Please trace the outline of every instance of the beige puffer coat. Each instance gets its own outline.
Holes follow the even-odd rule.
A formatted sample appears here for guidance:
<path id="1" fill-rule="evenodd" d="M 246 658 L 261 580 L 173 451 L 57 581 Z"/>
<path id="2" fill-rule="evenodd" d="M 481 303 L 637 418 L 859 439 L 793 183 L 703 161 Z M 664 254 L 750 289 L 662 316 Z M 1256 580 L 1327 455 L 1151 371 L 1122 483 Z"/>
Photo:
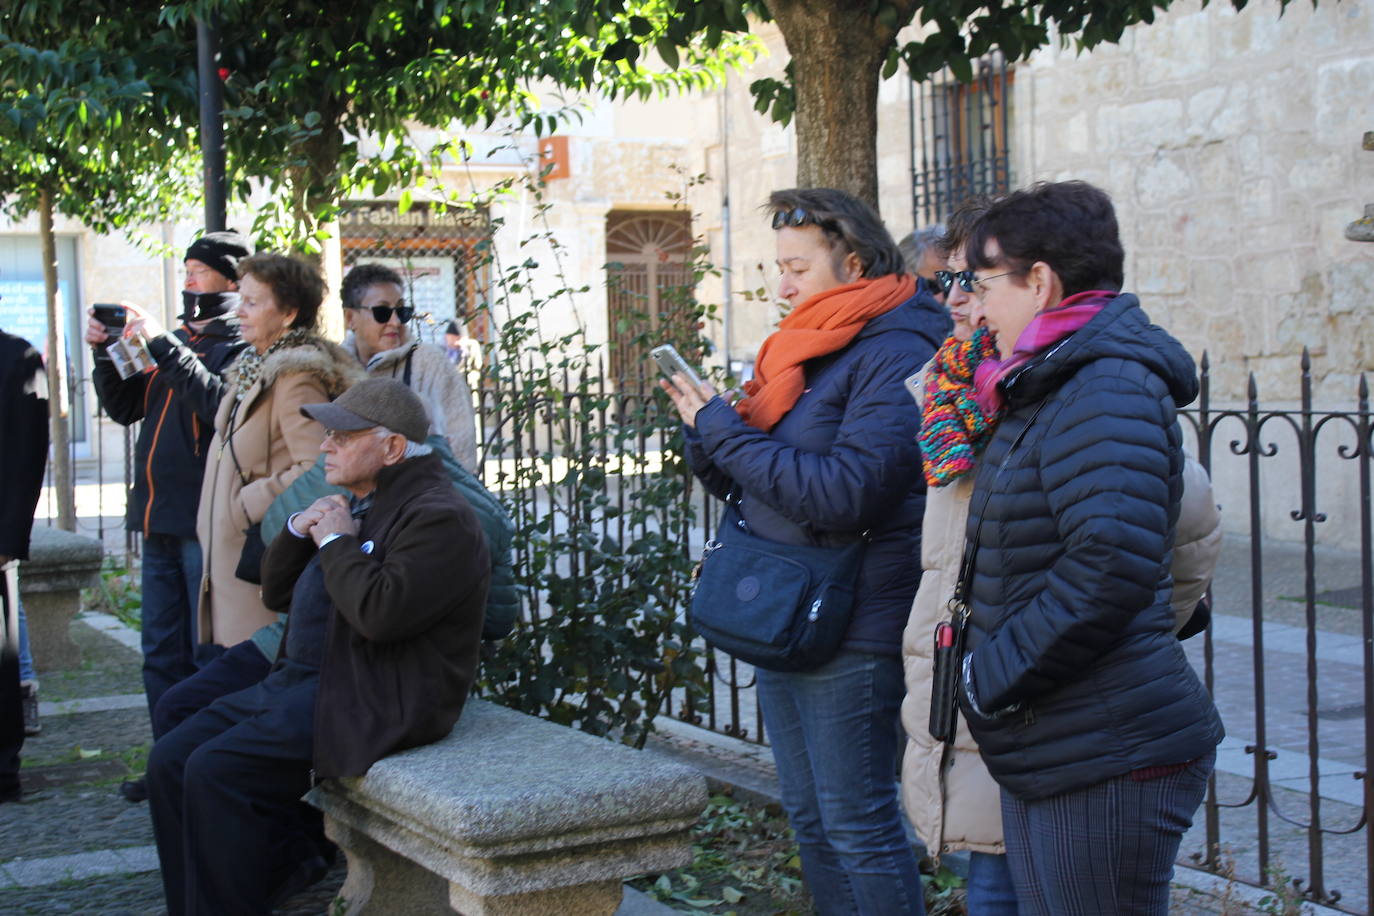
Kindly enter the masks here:
<path id="1" fill-rule="evenodd" d="M 376 353 L 366 363 L 366 372 L 371 377 L 390 377 L 404 379 L 407 357 L 411 362 L 411 376 L 409 385 L 423 400 L 431 418 L 431 433 L 445 437 L 460 464 L 474 474 L 478 473 L 474 407 L 471 389 L 464 375 L 437 345 L 408 340 L 396 348 Z M 358 359 L 355 335 L 351 331 L 344 338 L 343 348 Z"/>
<path id="2" fill-rule="evenodd" d="M 333 400 L 363 374 L 356 360 L 336 344 L 317 338 L 310 343 L 277 351 L 266 357 L 259 377 L 240 402 L 236 401 L 238 362 L 226 371 L 225 378 L 230 386 L 219 406 L 202 485 L 197 527 L 204 565 L 198 613 L 200 641 L 228 647 L 247 639 L 259 628 L 277 619 L 262 603 L 259 586 L 237 578 L 235 572 L 245 541 L 245 529 L 262 519 L 272 502 L 292 481 L 316 461 L 325 430 L 318 423 L 300 414 L 300 405 Z"/>
<path id="3" fill-rule="evenodd" d="M 911 824 L 933 858 L 959 849 L 1004 855 L 1000 789 L 983 763 L 963 717 L 959 716 L 955 743 L 947 753 L 928 731 L 933 655 L 933 633 L 938 622 L 950 619 L 946 607 L 956 585 L 963 552 L 974 474 L 969 474 L 945 486 L 928 490 L 922 533 L 922 577 L 903 638 L 903 658 L 907 690 L 900 713 L 908 740 L 903 760 L 901 782 L 903 805 Z M 1220 515 L 1207 474 L 1199 463 L 1187 456 L 1173 565 L 1175 588 L 1172 603 L 1178 618 L 1175 631 L 1182 627 L 1210 583 L 1221 547 Z M 940 772 L 942 758 L 945 771 L 942 794 Z"/>

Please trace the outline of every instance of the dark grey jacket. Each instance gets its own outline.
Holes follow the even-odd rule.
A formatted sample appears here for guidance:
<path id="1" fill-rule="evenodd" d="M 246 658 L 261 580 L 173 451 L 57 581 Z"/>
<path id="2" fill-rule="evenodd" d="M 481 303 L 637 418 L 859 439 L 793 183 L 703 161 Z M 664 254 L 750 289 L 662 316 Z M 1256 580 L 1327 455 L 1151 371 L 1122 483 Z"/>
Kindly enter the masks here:
<path id="1" fill-rule="evenodd" d="M 1010 376 L 1002 385 L 1009 409 L 979 466 L 966 534 L 978 541 L 971 587 L 970 675 L 979 713 L 963 694 L 961 705 L 990 772 L 1002 786 L 1020 798 L 1040 798 L 1084 787 L 1144 767 L 1187 762 L 1211 751 L 1224 735 L 1220 717 L 1173 634 L 1171 558 L 1181 495 L 1184 459 L 1176 410 L 1194 399 L 1198 390 L 1193 360 L 1176 340 L 1150 322 L 1133 295 L 1117 296 L 1084 327 Z"/>

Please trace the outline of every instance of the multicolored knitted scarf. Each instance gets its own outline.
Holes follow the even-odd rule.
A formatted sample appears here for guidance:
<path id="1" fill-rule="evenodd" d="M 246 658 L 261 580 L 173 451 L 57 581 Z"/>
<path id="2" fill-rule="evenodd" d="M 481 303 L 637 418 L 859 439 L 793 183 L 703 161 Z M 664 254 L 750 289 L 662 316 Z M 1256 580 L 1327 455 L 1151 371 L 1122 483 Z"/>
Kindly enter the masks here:
<path id="1" fill-rule="evenodd" d="M 1000 410 L 986 414 L 976 401 L 973 383 L 976 369 L 982 362 L 996 357 L 995 337 L 985 328 L 979 327 L 968 342 L 949 337 L 937 352 L 925 378 L 922 424 L 918 439 L 921 448 L 925 480 L 930 487 L 942 486 L 972 471 L 978 454 L 988 442 L 1000 417 Z"/>
<path id="2" fill-rule="evenodd" d="M 253 347 L 246 347 L 236 363 L 237 371 L 236 388 L 234 393 L 236 401 L 241 402 L 248 391 L 259 378 L 265 358 L 276 351 L 306 344 L 314 340 L 314 335 L 306 328 L 295 328 L 289 330 L 269 346 L 267 350 L 260 355 Z"/>

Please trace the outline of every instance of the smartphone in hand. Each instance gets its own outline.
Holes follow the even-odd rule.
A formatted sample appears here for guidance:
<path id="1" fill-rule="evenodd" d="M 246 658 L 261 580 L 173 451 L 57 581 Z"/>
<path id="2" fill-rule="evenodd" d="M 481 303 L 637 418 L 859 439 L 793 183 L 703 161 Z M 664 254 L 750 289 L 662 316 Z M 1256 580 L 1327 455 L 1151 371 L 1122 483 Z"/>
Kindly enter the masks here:
<path id="1" fill-rule="evenodd" d="M 698 386 L 702 384 L 699 374 L 689 365 L 672 345 L 666 344 L 655 347 L 650 351 L 650 355 L 665 378 L 671 380 L 674 375 L 679 374 L 685 375 L 693 385 Z"/>
<path id="2" fill-rule="evenodd" d="M 127 311 L 123 305 L 108 303 L 96 303 L 91 306 L 95 319 L 105 326 L 111 338 L 115 338 L 120 336 L 127 321 Z"/>

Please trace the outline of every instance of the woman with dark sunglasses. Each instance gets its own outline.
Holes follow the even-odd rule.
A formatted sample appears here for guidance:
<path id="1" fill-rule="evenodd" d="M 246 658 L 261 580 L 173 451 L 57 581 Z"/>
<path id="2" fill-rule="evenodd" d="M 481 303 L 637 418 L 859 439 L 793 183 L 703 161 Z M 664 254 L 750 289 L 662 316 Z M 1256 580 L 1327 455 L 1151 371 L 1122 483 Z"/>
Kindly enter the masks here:
<path id="1" fill-rule="evenodd" d="M 903 384 L 927 362 L 950 328 L 943 307 L 927 294 L 919 294 L 892 239 L 874 209 L 843 192 L 826 188 L 773 192 L 767 205 L 775 232 L 780 297 L 791 307 L 776 331 L 761 344 L 745 398 L 732 407 L 708 385 L 695 386 L 682 374 L 664 385 L 684 421 L 688 462 L 710 492 L 731 503 L 725 524 L 742 522 L 752 534 L 780 545 L 842 546 L 866 538 L 849 626 L 834 656 L 808 671 L 756 670 L 758 694 L 781 785 L 783 803 L 799 842 L 804 875 L 821 916 L 923 914 L 922 882 L 901 822 L 895 779 L 903 680 L 901 635 L 920 575 L 919 549 L 925 494 L 917 436 L 920 421 Z"/>
<path id="2" fill-rule="evenodd" d="M 368 263 L 353 266 L 345 277 L 340 290 L 347 332 L 342 346 L 360 361 L 370 377 L 387 376 L 401 379 L 424 400 L 432 420 L 432 433 L 446 437 L 456 458 L 467 470 L 477 473 L 477 455 L 474 412 L 471 389 L 463 375 L 447 357 L 443 347 L 418 341 L 410 334 L 408 323 L 414 315 L 414 307 L 405 303 L 402 277 L 394 270 L 382 264 Z"/>

